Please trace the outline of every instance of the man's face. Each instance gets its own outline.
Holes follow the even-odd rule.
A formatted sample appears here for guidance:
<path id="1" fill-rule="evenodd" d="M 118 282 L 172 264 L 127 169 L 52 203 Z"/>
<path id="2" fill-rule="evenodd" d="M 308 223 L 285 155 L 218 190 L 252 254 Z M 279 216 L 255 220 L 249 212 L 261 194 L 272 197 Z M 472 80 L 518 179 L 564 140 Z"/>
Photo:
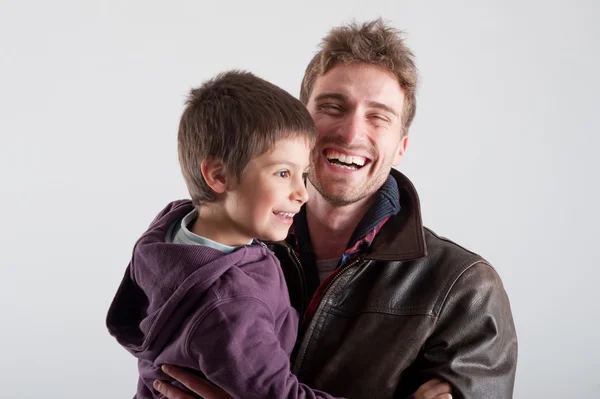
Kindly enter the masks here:
<path id="1" fill-rule="evenodd" d="M 406 150 L 407 138 L 401 136 L 404 95 L 397 81 L 389 72 L 374 66 L 359 64 L 343 65 L 339 64 L 324 75 L 317 78 L 307 106 L 315 122 L 318 136 L 312 155 L 312 166 L 309 177 L 311 183 L 324 198 L 333 205 L 340 206 L 351 204 L 374 194 L 385 182 L 392 166 L 398 165 Z"/>

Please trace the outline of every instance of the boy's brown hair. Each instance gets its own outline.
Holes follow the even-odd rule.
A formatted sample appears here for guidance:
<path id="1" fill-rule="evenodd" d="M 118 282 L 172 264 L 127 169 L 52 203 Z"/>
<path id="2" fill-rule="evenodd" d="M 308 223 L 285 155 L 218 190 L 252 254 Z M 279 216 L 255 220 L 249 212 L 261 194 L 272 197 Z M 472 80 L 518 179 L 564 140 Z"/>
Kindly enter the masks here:
<path id="1" fill-rule="evenodd" d="M 313 120 L 303 104 L 283 89 L 248 72 L 240 71 L 229 71 L 218 75 L 197 88 L 191 90 L 179 124 L 178 141 L 178 152 L 181 169 L 193 203 L 197 206 L 215 200 L 216 196 L 213 190 L 206 184 L 201 171 L 201 163 L 207 156 L 222 160 L 228 173 L 238 179 L 251 159 L 264 153 L 280 139 L 296 137 L 304 137 L 313 145 L 316 135 Z"/>
<path id="2" fill-rule="evenodd" d="M 402 136 L 406 135 L 416 113 L 416 93 L 418 78 L 418 73 L 414 60 L 414 55 L 404 42 L 401 32 L 385 24 L 382 19 L 372 21 L 359 24 L 355 22 L 332 29 L 322 40 L 319 51 L 313 58 L 307 67 L 301 86 L 300 99 L 306 106 L 308 102 L 318 76 L 324 75 L 338 64 L 347 64 L 362 63 L 378 66 L 390 72 L 397 80 L 405 95 L 404 108 L 402 112 Z"/>

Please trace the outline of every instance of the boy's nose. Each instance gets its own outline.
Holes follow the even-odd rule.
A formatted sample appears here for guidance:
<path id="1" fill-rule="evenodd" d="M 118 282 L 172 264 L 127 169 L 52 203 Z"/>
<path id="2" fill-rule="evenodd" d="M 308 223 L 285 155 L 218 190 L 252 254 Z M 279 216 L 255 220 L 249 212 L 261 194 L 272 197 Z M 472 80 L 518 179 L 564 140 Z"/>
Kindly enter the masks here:
<path id="1" fill-rule="evenodd" d="M 292 200 L 296 201 L 302 204 L 306 203 L 309 197 L 309 195 L 305 186 L 303 179 L 300 179 L 300 181 L 296 183 L 295 188 L 292 194 Z"/>

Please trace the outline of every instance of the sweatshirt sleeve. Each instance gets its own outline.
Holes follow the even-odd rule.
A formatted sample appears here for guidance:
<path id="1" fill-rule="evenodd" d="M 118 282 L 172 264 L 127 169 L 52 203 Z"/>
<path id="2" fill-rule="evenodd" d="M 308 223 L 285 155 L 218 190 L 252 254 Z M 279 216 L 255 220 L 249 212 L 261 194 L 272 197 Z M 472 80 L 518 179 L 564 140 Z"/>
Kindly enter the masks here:
<path id="1" fill-rule="evenodd" d="M 199 368 L 206 376 L 208 380 L 222 388 L 235 398 L 254 399 L 279 399 L 283 398 L 298 399 L 333 399 L 334 397 L 318 390 L 314 390 L 298 382 L 296 376 L 291 373 L 289 359 L 285 351 L 281 346 L 273 327 L 275 322 L 272 314 L 266 304 L 254 297 L 237 298 L 220 301 L 202 319 L 197 321 L 190 333 L 187 347 L 189 356 L 193 362 L 197 362 Z"/>

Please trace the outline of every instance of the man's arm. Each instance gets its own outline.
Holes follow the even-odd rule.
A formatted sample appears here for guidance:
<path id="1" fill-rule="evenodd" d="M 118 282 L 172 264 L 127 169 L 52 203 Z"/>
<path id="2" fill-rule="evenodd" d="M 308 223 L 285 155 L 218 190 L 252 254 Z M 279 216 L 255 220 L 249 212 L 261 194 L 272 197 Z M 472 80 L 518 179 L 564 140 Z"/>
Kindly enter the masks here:
<path id="1" fill-rule="evenodd" d="M 170 376 L 181 383 L 191 391 L 207 399 L 233 399 L 229 394 L 194 374 L 180 367 L 174 366 L 163 366 L 163 371 Z M 447 383 L 437 379 L 433 379 L 423 384 L 413 395 L 407 399 L 452 399 L 451 390 L 451 386 Z M 153 387 L 162 394 L 167 399 L 195 399 L 195 397 L 186 393 L 165 381 L 160 381 L 156 380 Z"/>
<path id="2" fill-rule="evenodd" d="M 469 268 L 457 279 L 446 298 L 439 316 L 434 333 L 429 337 L 424 346 L 423 356 L 419 365 L 419 371 L 423 378 L 438 377 L 451 383 L 454 398 L 458 399 L 465 398 L 512 398 L 517 360 L 517 339 L 509 301 L 499 276 L 493 268 L 484 262 L 479 262 Z"/>

